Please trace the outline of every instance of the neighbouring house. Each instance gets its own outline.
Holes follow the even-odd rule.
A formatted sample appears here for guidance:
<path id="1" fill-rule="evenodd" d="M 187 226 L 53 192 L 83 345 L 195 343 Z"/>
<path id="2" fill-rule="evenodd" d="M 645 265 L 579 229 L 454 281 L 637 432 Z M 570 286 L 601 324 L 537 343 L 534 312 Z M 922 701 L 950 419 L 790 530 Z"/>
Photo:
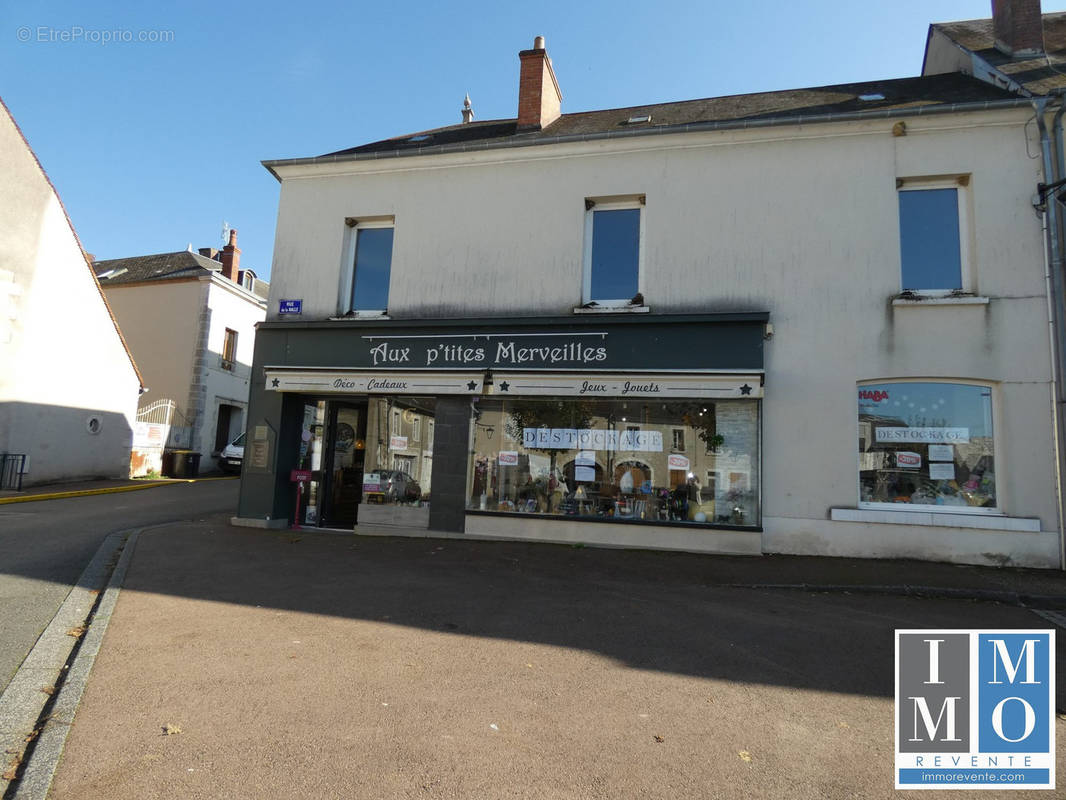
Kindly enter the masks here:
<path id="1" fill-rule="evenodd" d="M 58 193 L 5 105 L 0 101 L 0 489 L 85 478 L 128 478 L 132 435 L 141 380 Z"/>
<path id="2" fill-rule="evenodd" d="M 264 319 L 268 285 L 248 269 L 241 269 L 236 229 L 230 232 L 229 243 L 220 251 L 208 248 L 100 261 L 93 266 L 124 336 L 141 367 L 146 389 L 140 404 L 140 419 L 147 432 L 160 431 L 153 441 L 148 436 L 137 451 L 142 457 L 134 463 L 135 471 L 160 470 L 163 449 L 199 453 L 199 470 L 213 470 L 218 453 L 244 430 L 256 324 Z"/>
<path id="3" fill-rule="evenodd" d="M 519 56 L 517 117 L 477 122 L 468 103 L 462 122 L 318 156 L 263 162 L 282 184 L 269 308 L 257 334 L 238 525 L 437 530 L 466 536 L 735 553 L 788 553 L 1062 567 L 1061 461 L 1062 311 L 1062 259 L 1049 271 L 1044 250 L 1062 252 L 1048 190 L 1063 176 L 1050 155 L 1063 153 L 1051 117 L 1062 99 L 1032 96 L 952 70 L 934 75 L 564 114 L 553 64 L 540 37 Z M 418 497 L 384 482 L 383 470 L 418 472 L 413 449 L 416 422 L 419 448 L 432 455 L 432 489 Z"/>

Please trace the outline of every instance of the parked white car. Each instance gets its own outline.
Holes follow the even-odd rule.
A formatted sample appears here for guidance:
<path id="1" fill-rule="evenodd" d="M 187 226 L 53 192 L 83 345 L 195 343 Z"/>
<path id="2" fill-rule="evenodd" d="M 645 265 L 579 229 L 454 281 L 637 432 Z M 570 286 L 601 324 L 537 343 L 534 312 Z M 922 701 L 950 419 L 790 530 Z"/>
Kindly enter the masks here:
<path id="1" fill-rule="evenodd" d="M 240 472 L 243 460 L 245 437 L 246 433 L 241 433 L 238 437 L 225 447 L 221 452 L 218 458 L 218 465 L 223 472 Z"/>

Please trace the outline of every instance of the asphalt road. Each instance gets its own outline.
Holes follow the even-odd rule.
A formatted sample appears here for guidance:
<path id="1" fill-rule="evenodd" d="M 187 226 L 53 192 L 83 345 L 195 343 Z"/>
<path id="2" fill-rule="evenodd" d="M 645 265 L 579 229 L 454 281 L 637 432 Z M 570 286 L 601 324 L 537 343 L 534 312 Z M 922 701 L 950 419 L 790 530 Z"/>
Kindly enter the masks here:
<path id="1" fill-rule="evenodd" d="M 176 484 L 139 491 L 0 505 L 0 688 L 2 692 L 104 539 L 114 531 L 172 521 L 200 519 L 210 514 L 236 509 L 239 482 L 235 480 L 211 480 L 189 484 Z"/>

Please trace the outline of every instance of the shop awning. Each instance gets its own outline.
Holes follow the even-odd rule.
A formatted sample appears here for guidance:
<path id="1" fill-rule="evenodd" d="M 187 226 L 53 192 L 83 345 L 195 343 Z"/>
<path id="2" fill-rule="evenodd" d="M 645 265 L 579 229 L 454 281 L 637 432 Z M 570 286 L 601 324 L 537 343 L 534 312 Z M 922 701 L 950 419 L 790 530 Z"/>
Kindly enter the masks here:
<path id="1" fill-rule="evenodd" d="M 303 392 L 321 394 L 363 394 L 436 395 L 447 394 L 480 395 L 483 389 L 484 372 L 392 372 L 322 369 L 294 369 L 265 367 L 266 391 Z"/>
<path id="2" fill-rule="evenodd" d="M 496 396 L 575 396 L 616 398 L 631 397 L 654 398 L 704 398 L 708 399 L 759 398 L 763 397 L 763 376 L 761 372 L 741 373 L 673 374 L 638 373 L 634 374 L 557 374 L 534 372 L 511 372 L 507 373 L 493 373 L 493 381 L 486 391 Z"/>

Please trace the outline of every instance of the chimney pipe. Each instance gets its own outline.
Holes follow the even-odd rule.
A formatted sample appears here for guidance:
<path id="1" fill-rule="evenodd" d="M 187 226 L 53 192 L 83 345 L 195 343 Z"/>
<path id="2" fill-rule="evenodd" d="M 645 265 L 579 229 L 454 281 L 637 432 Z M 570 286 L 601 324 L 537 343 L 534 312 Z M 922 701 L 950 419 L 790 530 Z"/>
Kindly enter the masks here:
<path id="1" fill-rule="evenodd" d="M 553 70 L 552 63 L 546 52 L 544 36 L 536 36 L 533 49 L 520 51 L 520 78 L 517 128 L 518 132 L 540 130 L 547 127 L 559 118 L 562 96 Z"/>
<path id="2" fill-rule="evenodd" d="M 231 229 L 229 243 L 223 248 L 221 260 L 222 266 L 222 275 L 234 283 L 238 282 L 239 263 L 241 250 L 237 248 L 237 229 Z"/>
<path id="3" fill-rule="evenodd" d="M 1043 32 L 1040 0 L 992 0 L 993 27 L 996 49 L 1011 57 L 1019 57 L 1039 55 L 1044 52 Z"/>
<path id="4" fill-rule="evenodd" d="M 470 123 L 474 118 L 474 113 L 472 109 L 470 98 L 468 92 L 465 97 L 464 104 L 462 111 L 462 119 L 464 124 Z"/>

